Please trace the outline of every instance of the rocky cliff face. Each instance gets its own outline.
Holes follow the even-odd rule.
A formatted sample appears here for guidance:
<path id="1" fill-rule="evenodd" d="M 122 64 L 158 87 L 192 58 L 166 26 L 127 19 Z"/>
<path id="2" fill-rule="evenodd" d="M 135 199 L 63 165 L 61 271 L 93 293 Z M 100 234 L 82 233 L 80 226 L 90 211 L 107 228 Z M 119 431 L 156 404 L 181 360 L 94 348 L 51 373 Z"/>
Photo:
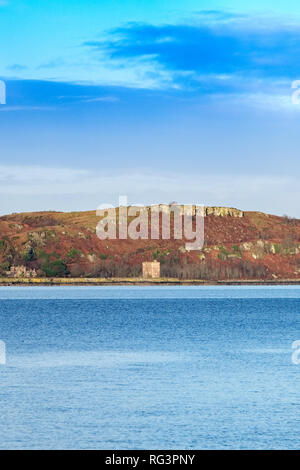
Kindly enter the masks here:
<path id="1" fill-rule="evenodd" d="M 177 206 L 181 208 L 181 213 L 195 216 L 196 212 L 205 216 L 226 217 L 236 217 L 240 218 L 244 216 L 244 212 L 238 209 L 225 207 L 210 207 L 202 206 L 193 205 L 189 206 Z M 148 206 L 147 209 L 150 210 L 163 213 L 169 213 L 172 208 L 172 205 L 162 204 L 158 204 L 160 205 Z"/>
<path id="2" fill-rule="evenodd" d="M 244 212 L 240 210 L 234 208 L 222 207 L 205 207 L 205 215 L 208 216 L 213 215 L 211 216 L 222 217 L 232 217 L 239 218 L 244 217 Z"/>

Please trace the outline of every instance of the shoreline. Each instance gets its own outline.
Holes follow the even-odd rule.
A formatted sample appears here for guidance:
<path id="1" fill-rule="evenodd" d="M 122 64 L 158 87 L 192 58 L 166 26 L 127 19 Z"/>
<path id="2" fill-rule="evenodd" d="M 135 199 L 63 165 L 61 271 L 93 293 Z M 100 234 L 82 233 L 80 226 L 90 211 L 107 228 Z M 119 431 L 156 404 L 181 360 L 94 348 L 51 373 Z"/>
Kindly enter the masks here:
<path id="1" fill-rule="evenodd" d="M 67 286 L 126 286 L 130 285 L 137 286 L 161 286 L 159 285 L 189 286 L 193 285 L 198 286 L 218 286 L 225 285 L 229 286 L 274 285 L 300 285 L 300 279 L 296 279 L 252 280 L 223 280 L 215 281 L 191 279 L 180 280 L 175 278 L 143 279 L 144 278 L 0 278 L 0 286 Z"/>

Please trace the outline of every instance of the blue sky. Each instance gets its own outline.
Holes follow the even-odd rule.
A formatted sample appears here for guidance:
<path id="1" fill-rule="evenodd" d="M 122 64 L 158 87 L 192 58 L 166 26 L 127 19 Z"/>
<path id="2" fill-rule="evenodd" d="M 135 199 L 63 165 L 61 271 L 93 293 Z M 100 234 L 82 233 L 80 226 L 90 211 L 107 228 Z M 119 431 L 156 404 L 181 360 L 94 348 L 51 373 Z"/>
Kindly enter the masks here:
<path id="1" fill-rule="evenodd" d="M 227 205 L 245 209 L 300 216 L 298 205 L 300 164 L 298 154 L 300 106 L 293 103 L 291 83 L 300 78 L 300 3 L 295 1 L 241 1 L 147 0 L 76 0 L 71 2 L 54 0 L 0 0 L 0 78 L 7 84 L 7 103 L 0 106 L 0 173 L 1 213 L 37 210 L 75 210 L 94 209 L 102 203 L 117 203 L 119 194 L 127 195 L 130 203 L 151 203 L 176 201 L 212 205 Z"/>

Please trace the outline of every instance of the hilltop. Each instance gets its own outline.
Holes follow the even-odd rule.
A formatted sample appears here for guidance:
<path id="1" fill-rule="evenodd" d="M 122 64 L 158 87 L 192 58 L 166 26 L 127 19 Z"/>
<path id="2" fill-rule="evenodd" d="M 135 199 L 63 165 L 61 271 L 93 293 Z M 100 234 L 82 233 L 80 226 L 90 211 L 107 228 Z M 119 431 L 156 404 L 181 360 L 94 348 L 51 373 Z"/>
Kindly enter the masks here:
<path id="1" fill-rule="evenodd" d="M 0 276 L 7 276 L 9 271 L 13 276 L 34 275 L 42 277 L 99 277 L 103 278 L 118 277 L 137 277 L 141 275 L 141 262 L 156 259 L 161 262 L 161 276 L 183 279 L 227 280 L 259 279 L 263 280 L 300 279 L 300 220 L 266 214 L 261 212 L 243 212 L 234 208 L 206 208 L 205 227 L 205 242 L 202 250 L 186 252 L 184 240 L 129 240 L 100 240 L 96 234 L 96 226 L 100 219 L 94 211 L 65 213 L 61 212 L 38 212 L 13 214 L 0 217 Z"/>

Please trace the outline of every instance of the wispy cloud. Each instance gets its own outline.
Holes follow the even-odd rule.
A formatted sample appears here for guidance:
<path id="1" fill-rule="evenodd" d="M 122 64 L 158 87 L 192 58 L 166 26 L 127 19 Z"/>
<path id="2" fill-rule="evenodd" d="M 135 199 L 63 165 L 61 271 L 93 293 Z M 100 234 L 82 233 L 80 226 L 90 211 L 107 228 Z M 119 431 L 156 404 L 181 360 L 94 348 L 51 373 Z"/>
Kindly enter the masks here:
<path id="1" fill-rule="evenodd" d="M 43 63 L 38 66 L 37 69 L 56 69 L 57 67 L 61 67 L 67 64 L 65 60 L 61 58 L 57 58 L 48 62 Z"/>
<path id="2" fill-rule="evenodd" d="M 28 68 L 24 65 L 20 64 L 13 64 L 9 66 L 8 65 L 7 70 L 15 72 L 20 72 L 25 70 Z"/>
<path id="3" fill-rule="evenodd" d="M 114 102 L 116 94 L 113 88 L 120 87 L 135 90 L 152 90 L 189 96 L 216 98 L 231 96 L 235 100 L 251 106 L 264 104 L 269 110 L 288 109 L 292 107 L 291 96 L 291 82 L 300 78 L 300 65 L 298 59 L 300 51 L 300 20 L 296 17 L 261 16 L 257 17 L 218 10 L 197 11 L 190 19 L 177 24 L 153 24 L 131 23 L 109 31 L 103 39 L 91 40 L 75 48 L 76 58 L 71 53 L 70 57 L 59 56 L 28 69 L 21 64 L 13 64 L 7 69 L 28 78 L 39 76 L 46 82 L 85 85 L 91 88 L 98 86 L 106 87 L 105 96 L 98 93 L 83 99 L 87 102 Z M 49 86 L 49 91 L 48 103 L 53 97 Z M 40 79 L 34 83 L 39 86 Z M 68 104 L 73 100 L 67 98 Z"/>
<path id="4" fill-rule="evenodd" d="M 255 16 L 211 9 L 197 12 L 178 23 L 160 24 L 130 23 L 107 32 L 103 37 L 84 42 L 64 55 L 62 50 L 55 55 L 25 69 L 22 64 L 14 64 L 6 69 L 28 79 L 35 77 L 46 81 L 108 86 L 121 86 L 134 89 L 159 90 L 198 94 L 202 96 L 240 95 L 251 104 L 255 94 L 259 95 L 255 101 L 260 102 L 263 94 L 266 98 L 265 103 L 271 103 L 271 96 L 290 95 L 290 82 L 300 78 L 300 65 L 298 59 L 300 51 L 300 21 L 298 17 L 281 17 L 273 15 Z"/>
<path id="5" fill-rule="evenodd" d="M 101 97 L 97 97 L 87 98 L 83 99 L 83 101 L 88 103 L 97 102 L 106 102 L 111 103 L 120 101 L 118 100 L 120 99 L 114 96 L 103 96 Z"/>
<path id="6" fill-rule="evenodd" d="M 149 204 L 174 200 L 184 203 L 202 203 L 208 205 L 214 205 L 237 206 L 242 209 L 249 210 L 261 210 L 271 213 L 283 214 L 288 210 L 291 215 L 300 216 L 297 202 L 300 196 L 300 191 L 297 177 L 273 176 L 218 174 L 204 174 L 196 176 L 192 174 L 168 174 L 142 173 L 138 171 L 131 171 L 125 174 L 114 174 L 81 169 L 44 167 L 38 166 L 2 166 L 0 168 L 0 195 L 4 195 L 8 203 L 16 198 L 21 205 L 15 209 L 20 212 L 26 208 L 23 204 L 27 203 L 26 210 L 37 210 L 37 199 L 41 205 L 41 209 L 46 207 L 45 200 L 52 201 L 50 208 L 57 210 L 65 210 L 64 201 L 73 198 L 73 202 L 84 198 L 87 208 L 93 209 L 102 204 L 118 204 L 118 195 L 125 194 L 129 197 L 129 203 Z M 80 210 L 81 206 L 71 208 Z"/>
<path id="7" fill-rule="evenodd" d="M 237 93 L 252 96 L 256 93 L 269 95 L 270 82 L 272 82 L 272 93 L 284 94 L 292 81 L 300 75 L 299 55 L 300 51 L 300 23 L 298 19 L 261 16 L 260 18 L 214 10 L 201 11 L 189 23 L 157 25 L 134 23 L 113 30 L 105 40 L 85 42 L 85 46 L 107 57 L 112 62 L 129 69 L 132 63 L 148 64 L 148 74 L 153 66 L 157 74 L 157 86 L 162 88 L 169 87 L 206 94 Z M 168 81 L 161 81 L 162 73 L 168 74 Z"/>

